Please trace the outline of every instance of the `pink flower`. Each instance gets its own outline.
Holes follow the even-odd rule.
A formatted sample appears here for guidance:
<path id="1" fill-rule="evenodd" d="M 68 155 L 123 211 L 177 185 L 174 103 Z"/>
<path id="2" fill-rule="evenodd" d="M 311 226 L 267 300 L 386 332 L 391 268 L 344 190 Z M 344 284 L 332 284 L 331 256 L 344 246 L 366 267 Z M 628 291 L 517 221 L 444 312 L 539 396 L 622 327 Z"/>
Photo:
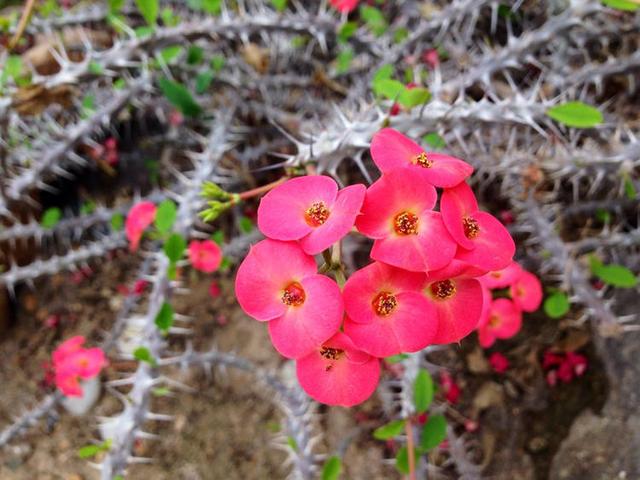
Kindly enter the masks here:
<path id="1" fill-rule="evenodd" d="M 507 230 L 497 219 L 488 213 L 479 211 L 477 202 L 471 188 L 464 181 L 456 187 L 444 190 L 441 200 L 440 209 L 444 223 L 452 237 L 461 247 L 455 257 L 475 266 L 489 270 L 501 270 L 509 265 L 515 252 L 515 244 Z"/>
<path id="2" fill-rule="evenodd" d="M 586 357 L 580 354 L 573 352 L 567 352 L 566 357 L 569 364 L 571 365 L 576 376 L 582 376 L 586 370 L 588 366 L 588 362 Z"/>
<path id="3" fill-rule="evenodd" d="M 563 362 L 562 356 L 554 353 L 549 350 L 547 350 L 544 354 L 543 358 L 543 362 L 542 366 L 544 370 L 547 370 L 554 366 L 559 365 Z"/>
<path id="4" fill-rule="evenodd" d="M 500 374 L 504 373 L 508 370 L 509 366 L 509 361 L 501 352 L 495 352 L 490 355 L 489 359 L 489 363 L 494 371 Z"/>
<path id="5" fill-rule="evenodd" d="M 458 400 L 461 393 L 461 389 L 455 380 L 449 372 L 442 370 L 440 377 L 440 382 L 445 398 L 449 403 L 453 404 L 457 403 Z"/>
<path id="6" fill-rule="evenodd" d="M 413 182 L 421 183 L 425 181 L 437 187 L 453 187 L 466 179 L 473 171 L 473 167 L 461 160 L 447 155 L 431 152 L 427 153 L 423 148 L 396 130 L 389 128 L 384 128 L 376 133 L 371 142 L 371 154 L 374 162 L 384 175 L 405 166 L 409 171 Z"/>
<path id="7" fill-rule="evenodd" d="M 222 259 L 222 252 L 219 246 L 213 240 L 204 240 L 202 241 L 192 240 L 189 245 L 188 250 L 189 259 L 193 267 L 197 270 L 207 273 L 212 273 L 220 266 Z"/>
<path id="8" fill-rule="evenodd" d="M 432 211 L 437 198 L 436 189 L 419 177 L 414 176 L 409 169 L 399 169 L 391 173 L 384 175 L 368 189 L 362 209 L 362 214 L 356 220 L 357 229 L 365 235 L 375 240 L 371 253 L 373 259 L 407 270 L 425 272 L 442 268 L 449 264 L 455 254 L 456 245 L 444 226 L 440 213 Z"/>
<path id="9" fill-rule="evenodd" d="M 54 380 L 57 386 L 64 395 L 81 397 L 83 393 L 79 383 L 79 378 L 89 379 L 98 375 L 107 362 L 103 351 L 99 348 L 86 349 L 81 347 L 85 341 L 84 337 L 80 336 L 76 336 L 62 343 L 52 354 L 52 366 L 54 373 Z"/>
<path id="10" fill-rule="evenodd" d="M 404 352 L 413 352 L 423 349 L 432 342 L 438 327 L 436 310 L 419 291 L 424 281 L 424 274 L 404 271 L 378 262 L 374 262 L 354 273 L 346 282 L 343 293 L 347 318 L 344 325 L 344 331 L 353 341 L 357 347 L 376 357 L 385 357 Z"/>
<path id="11" fill-rule="evenodd" d="M 258 227 L 265 236 L 272 239 L 286 241 L 299 240 L 301 246 L 306 253 L 313 255 L 321 252 L 339 240 L 350 231 L 359 212 L 363 201 L 366 189 L 362 184 L 352 185 L 339 191 L 336 182 L 328 176 L 313 175 L 294 178 L 273 189 L 262 198 L 258 210 Z"/>
<path id="12" fill-rule="evenodd" d="M 490 289 L 510 287 L 521 274 L 522 270 L 517 262 L 513 262 L 503 269 L 492 271 L 479 278 L 479 279 L 486 287 Z"/>
<path id="13" fill-rule="evenodd" d="M 221 294 L 221 290 L 219 285 L 217 281 L 215 281 L 215 280 L 211 282 L 209 289 L 209 294 L 213 299 L 218 298 Z"/>
<path id="14" fill-rule="evenodd" d="M 423 52 L 422 57 L 423 62 L 431 68 L 434 69 L 439 65 L 440 61 L 438 53 L 436 49 L 429 49 Z"/>
<path id="15" fill-rule="evenodd" d="M 504 339 L 510 338 L 517 334 L 521 327 L 522 321 L 522 313 L 512 301 L 504 298 L 499 298 L 492 301 L 488 317 L 484 323 L 479 325 L 478 332 L 480 345 L 484 348 L 488 348 L 494 343 L 497 338 Z"/>
<path id="16" fill-rule="evenodd" d="M 130 249 L 133 253 L 137 250 L 140 240 L 146 228 L 152 224 L 155 218 L 157 208 L 152 202 L 144 201 L 133 206 L 129 212 L 126 219 L 125 228 L 126 236 L 130 243 Z"/>
<path id="17" fill-rule="evenodd" d="M 542 301 L 543 292 L 541 284 L 537 276 L 527 271 L 521 271 L 520 274 L 512 284 L 510 290 L 511 297 L 516 305 L 522 310 L 526 312 L 532 312 L 538 309 Z"/>
<path id="18" fill-rule="evenodd" d="M 344 13 L 348 13 L 352 11 L 358 6 L 359 0 L 330 0 L 330 4 L 337 10 Z"/>
<path id="19" fill-rule="evenodd" d="M 275 348 L 284 356 L 290 358 L 299 358 L 308 354 L 335 334 L 341 324 L 344 310 L 342 296 L 338 285 L 332 280 L 325 276 L 317 274 L 317 267 L 313 257 L 304 253 L 297 243 L 266 239 L 253 246 L 238 269 L 235 285 L 236 294 L 239 304 L 246 313 L 257 320 L 269 322 L 269 332 Z"/>
<path id="20" fill-rule="evenodd" d="M 303 389 L 314 399 L 325 404 L 349 407 L 363 402 L 370 397 L 377 387 L 380 374 L 380 364 L 379 360 L 357 349 L 349 337 L 343 333 L 339 332 L 305 356 L 297 360 L 296 365 L 298 379 Z"/>
<path id="21" fill-rule="evenodd" d="M 69 356 L 81 350 L 82 346 L 86 339 L 82 336 L 74 336 L 65 341 L 61 344 L 58 347 L 52 354 L 52 360 L 54 368 L 58 365 L 62 364 Z"/>
<path id="22" fill-rule="evenodd" d="M 477 327 L 483 308 L 483 296 L 482 287 L 479 281 L 466 275 L 468 271 L 466 263 L 453 260 L 450 266 L 427 275 L 423 290 L 424 294 L 435 307 L 438 317 L 438 329 L 432 343 L 441 344 L 456 342 L 467 336 Z"/>

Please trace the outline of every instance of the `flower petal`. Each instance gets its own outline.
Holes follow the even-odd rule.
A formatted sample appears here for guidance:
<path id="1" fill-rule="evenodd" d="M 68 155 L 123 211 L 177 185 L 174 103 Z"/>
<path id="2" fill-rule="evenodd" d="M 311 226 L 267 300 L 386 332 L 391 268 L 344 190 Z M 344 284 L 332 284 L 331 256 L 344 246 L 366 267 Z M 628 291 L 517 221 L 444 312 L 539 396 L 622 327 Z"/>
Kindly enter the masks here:
<path id="1" fill-rule="evenodd" d="M 367 324 L 352 322 L 348 317 L 344 323 L 344 331 L 353 341 L 357 347 L 376 357 L 385 357 L 405 352 L 413 352 L 423 349 L 432 342 L 438 327 L 436 308 L 421 294 L 416 292 L 403 292 L 396 295 L 398 303 L 396 310 L 386 316 L 375 316 L 374 320 Z"/>
<path id="2" fill-rule="evenodd" d="M 474 242 L 465 236 L 464 226 L 463 222 L 464 218 L 472 215 L 478 211 L 478 205 L 472 190 L 466 182 L 462 182 L 455 187 L 445 189 L 442 195 L 440 203 L 440 208 L 445 226 L 456 242 L 463 247 L 470 250 L 476 247 Z"/>
<path id="3" fill-rule="evenodd" d="M 313 257 L 305 254 L 297 243 L 265 239 L 253 246 L 239 267 L 237 273 L 235 285 L 236 296 L 241 307 L 249 316 L 261 321 L 266 321 L 282 316 L 286 310 L 286 306 L 282 301 L 282 290 L 294 282 L 301 283 L 304 278 L 317 273 L 317 267 Z"/>
<path id="4" fill-rule="evenodd" d="M 477 327 L 483 309 L 483 293 L 479 280 L 458 278 L 449 280 L 455 285 L 456 291 L 451 298 L 441 299 L 429 294 L 430 282 L 426 287 L 426 291 L 438 314 L 438 330 L 432 343 L 443 344 L 457 342 L 468 335 Z"/>
<path id="5" fill-rule="evenodd" d="M 283 315 L 269 322 L 269 331 L 273 345 L 280 354 L 288 358 L 299 358 L 306 355 L 333 336 L 338 330 L 342 322 L 344 307 L 340 289 L 334 281 L 324 275 L 311 275 L 300 281 L 306 296 L 304 303 L 299 306 L 290 306 Z"/>
<path id="6" fill-rule="evenodd" d="M 412 171 L 422 170 L 425 176 L 430 183 L 436 187 L 451 188 L 459 184 L 469 177 L 473 171 L 473 167 L 464 161 L 454 157 L 442 154 L 431 152 L 426 152 L 427 158 L 433 164 L 429 167 L 425 168 L 418 165 L 413 165 Z"/>
<path id="7" fill-rule="evenodd" d="M 521 309 L 526 312 L 532 312 L 538 309 L 542 301 L 543 293 L 541 283 L 537 276 L 527 271 L 521 271 L 520 275 L 511 286 L 510 291 L 514 303 Z"/>
<path id="8" fill-rule="evenodd" d="M 361 184 L 355 184 L 347 187 L 339 191 L 335 202 L 331 208 L 331 212 L 325 223 L 315 228 L 306 236 L 300 240 L 300 244 L 305 252 L 312 255 L 318 254 L 335 243 L 349 233 L 354 224 L 356 217 L 360 212 L 364 199 L 366 191 L 366 187 Z"/>
<path id="9" fill-rule="evenodd" d="M 407 137 L 399 132 L 391 128 L 384 128 L 379 131 L 373 136 L 370 149 L 372 158 L 374 162 L 382 172 L 386 174 L 400 167 L 409 166 L 414 158 L 419 154 L 424 152 L 424 149 Z"/>
<path id="10" fill-rule="evenodd" d="M 475 248 L 472 250 L 467 250 L 463 248 L 458 249 L 456 258 L 483 269 L 492 270 L 499 270 L 508 266 L 512 261 L 515 250 L 515 244 L 510 234 L 501 222 L 487 212 L 476 212 L 472 217 L 477 221 L 479 228 L 478 236 L 473 241 Z"/>
<path id="11" fill-rule="evenodd" d="M 313 204 L 317 202 L 323 202 L 330 211 L 337 197 L 338 187 L 335 181 L 328 176 L 312 175 L 290 179 L 267 193 L 261 200 L 258 209 L 258 226 L 260 230 L 266 237 L 278 240 L 298 240 L 312 231 L 313 227 L 306 222 L 305 211 Z"/>

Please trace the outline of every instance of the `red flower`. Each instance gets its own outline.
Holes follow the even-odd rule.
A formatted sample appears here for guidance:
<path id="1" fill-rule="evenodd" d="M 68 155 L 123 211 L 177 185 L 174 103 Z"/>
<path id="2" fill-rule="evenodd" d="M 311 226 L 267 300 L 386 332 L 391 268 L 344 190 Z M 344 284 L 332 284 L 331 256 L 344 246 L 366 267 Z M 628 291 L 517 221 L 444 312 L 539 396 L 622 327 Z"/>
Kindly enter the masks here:
<path id="1" fill-rule="evenodd" d="M 509 366 L 509 361 L 502 353 L 498 352 L 493 352 L 489 358 L 489 362 L 492 368 L 495 372 L 500 374 L 504 373 L 508 370 Z"/>

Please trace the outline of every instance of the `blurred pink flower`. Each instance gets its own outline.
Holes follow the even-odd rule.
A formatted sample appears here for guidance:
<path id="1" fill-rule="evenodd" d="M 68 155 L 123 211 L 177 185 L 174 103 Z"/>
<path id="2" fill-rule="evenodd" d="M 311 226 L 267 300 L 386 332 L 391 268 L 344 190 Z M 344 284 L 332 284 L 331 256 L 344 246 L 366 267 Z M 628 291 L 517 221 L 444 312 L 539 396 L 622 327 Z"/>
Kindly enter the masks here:
<path id="1" fill-rule="evenodd" d="M 130 243 L 130 249 L 133 253 L 138 249 L 139 243 L 144 232 L 154 221 L 157 209 L 156 205 L 148 201 L 143 201 L 133 206 L 129 212 L 126 219 L 125 228 L 126 236 Z"/>
<path id="2" fill-rule="evenodd" d="M 218 269 L 222 260 L 222 251 L 218 244 L 211 240 L 204 240 L 202 241 L 192 240 L 189 245 L 188 249 L 188 253 L 191 264 L 195 269 L 207 273 L 211 273 Z"/>

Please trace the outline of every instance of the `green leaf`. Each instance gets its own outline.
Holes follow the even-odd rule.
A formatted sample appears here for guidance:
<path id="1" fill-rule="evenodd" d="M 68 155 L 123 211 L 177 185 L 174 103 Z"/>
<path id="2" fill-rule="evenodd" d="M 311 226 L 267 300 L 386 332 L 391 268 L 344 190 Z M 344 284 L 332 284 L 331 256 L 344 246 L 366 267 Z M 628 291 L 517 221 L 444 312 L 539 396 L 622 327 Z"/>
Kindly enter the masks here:
<path id="1" fill-rule="evenodd" d="M 159 82 L 161 90 L 170 103 L 180 110 L 183 114 L 192 117 L 200 116 L 202 109 L 198 103 L 196 103 L 188 89 L 183 85 L 177 82 L 172 81 L 166 78 L 162 78 Z"/>
<path id="2" fill-rule="evenodd" d="M 423 141 L 434 149 L 438 150 L 444 148 L 446 144 L 443 138 L 436 132 L 432 132 L 427 134 L 423 137 Z"/>
<path id="3" fill-rule="evenodd" d="M 220 246 L 222 246 L 223 245 L 225 240 L 224 233 L 222 230 L 216 230 L 218 231 L 214 232 L 211 238 L 214 242 Z"/>
<path id="4" fill-rule="evenodd" d="M 142 362 L 145 362 L 153 366 L 157 363 L 155 359 L 151 354 L 148 348 L 142 346 L 135 349 L 133 353 L 135 359 Z"/>
<path id="5" fill-rule="evenodd" d="M 197 65 L 203 62 L 204 54 L 204 49 L 196 45 L 193 45 L 189 47 L 187 54 L 187 63 L 190 65 Z"/>
<path id="6" fill-rule="evenodd" d="M 622 265 L 616 264 L 611 264 L 605 265 L 595 256 L 593 254 L 590 258 L 590 265 L 592 273 L 606 283 L 613 286 L 624 288 L 634 288 L 637 284 L 637 278 L 630 269 Z"/>
<path id="7" fill-rule="evenodd" d="M 155 26 L 157 22 L 158 12 L 159 11 L 158 6 L 159 0 L 135 0 L 137 7 L 147 23 L 151 26 Z"/>
<path id="8" fill-rule="evenodd" d="M 281 12 L 285 10 L 287 6 L 288 0 L 271 0 L 271 3 L 275 9 L 279 12 Z"/>
<path id="9" fill-rule="evenodd" d="M 421 449 L 427 451 L 440 445 L 446 438 L 446 428 L 447 424 L 444 415 L 435 415 L 429 417 L 422 430 L 421 437 L 421 441 L 420 445 Z"/>
<path id="10" fill-rule="evenodd" d="M 152 390 L 153 395 L 159 397 L 167 396 L 171 391 L 168 387 L 157 387 Z"/>
<path id="11" fill-rule="evenodd" d="M 365 22 L 368 28 L 377 36 L 384 34 L 387 29 L 387 22 L 382 11 L 372 6 L 365 5 L 360 7 L 360 16 Z"/>
<path id="12" fill-rule="evenodd" d="M 336 58 L 336 73 L 341 74 L 346 72 L 349 70 L 354 54 L 352 49 L 348 48 L 341 51 Z"/>
<path id="13" fill-rule="evenodd" d="M 346 43 L 350 37 L 354 35 L 358 28 L 358 23 L 350 21 L 343 23 L 338 32 L 337 38 L 339 43 Z"/>
<path id="14" fill-rule="evenodd" d="M 80 113 L 82 118 L 87 118 L 91 115 L 96 111 L 95 102 L 95 96 L 91 94 L 86 94 L 83 98 L 81 106 L 81 111 Z"/>
<path id="15" fill-rule="evenodd" d="M 398 98 L 398 103 L 407 108 L 412 108 L 430 101 L 431 95 L 428 89 L 421 87 L 410 88 L 406 88 L 402 91 Z"/>
<path id="16" fill-rule="evenodd" d="M 373 91 L 378 95 L 383 96 L 388 99 L 392 100 L 396 100 L 405 90 L 405 86 L 400 82 L 396 80 L 383 78 L 377 81 L 373 84 Z"/>
<path id="17" fill-rule="evenodd" d="M 99 445 L 88 445 L 81 447 L 78 451 L 78 456 L 83 459 L 91 458 L 92 457 L 99 453 L 103 450 L 101 446 Z"/>
<path id="18" fill-rule="evenodd" d="M 197 94 L 202 94 L 206 92 L 210 86 L 214 78 L 214 74 L 211 70 L 207 70 L 198 74 L 196 78 L 196 82 L 195 86 Z"/>
<path id="19" fill-rule="evenodd" d="M 216 15 L 220 14 L 221 10 L 221 8 L 222 0 L 202 0 L 202 9 L 206 12 L 211 14 Z"/>
<path id="20" fill-rule="evenodd" d="M 179 25 L 180 19 L 170 7 L 164 7 L 160 13 L 160 16 L 164 25 L 169 27 L 173 27 Z"/>
<path id="21" fill-rule="evenodd" d="M 172 263 L 178 262 L 182 257 L 186 248 L 186 241 L 180 234 L 174 233 L 167 240 L 164 245 L 164 251 L 167 256 Z"/>
<path id="22" fill-rule="evenodd" d="M 143 38 L 149 36 L 153 33 L 154 29 L 152 27 L 148 26 L 141 26 L 135 28 L 134 31 L 136 38 Z"/>
<path id="23" fill-rule="evenodd" d="M 398 363 L 405 359 L 409 358 L 409 355 L 404 353 L 400 353 L 389 357 L 386 357 L 385 360 L 387 363 L 392 364 Z"/>
<path id="24" fill-rule="evenodd" d="M 88 70 L 91 74 L 96 75 L 100 75 L 104 73 L 104 69 L 102 65 L 93 60 L 89 62 L 88 69 Z"/>
<path id="25" fill-rule="evenodd" d="M 395 466 L 399 472 L 405 475 L 409 475 L 408 451 L 407 447 L 403 445 L 398 451 L 396 455 L 396 462 Z"/>
<path id="26" fill-rule="evenodd" d="M 7 57 L 2 74 L 3 75 L 3 79 L 12 78 L 16 80 L 20 77 L 23 67 L 22 57 L 18 55 L 11 55 Z"/>
<path id="27" fill-rule="evenodd" d="M 434 385 L 433 380 L 429 372 L 424 369 L 420 369 L 416 377 L 414 384 L 414 404 L 417 413 L 423 413 L 427 411 L 432 402 L 434 394 Z"/>
<path id="28" fill-rule="evenodd" d="M 409 33 L 410 33 L 408 29 L 404 27 L 400 27 L 394 31 L 394 35 L 393 35 L 395 44 L 396 43 L 400 43 L 409 37 Z"/>
<path id="29" fill-rule="evenodd" d="M 245 216 L 241 216 L 239 220 L 239 227 L 242 233 L 248 234 L 249 233 L 254 229 L 254 225 L 253 221 L 249 218 Z"/>
<path id="30" fill-rule="evenodd" d="M 45 228 L 52 228 L 57 225 L 60 220 L 62 216 L 62 212 L 60 208 L 54 207 L 48 209 L 43 213 L 40 224 Z"/>
<path id="31" fill-rule="evenodd" d="M 331 456 L 333 457 L 328 458 L 323 467 L 322 473 L 321 480 L 336 480 L 339 478 L 342 468 L 341 462 L 340 458 L 336 456 Z"/>
<path id="32" fill-rule="evenodd" d="M 640 8 L 640 4 L 634 2 L 630 0 L 601 0 L 604 5 L 612 8 L 624 11 L 635 11 Z"/>
<path id="33" fill-rule="evenodd" d="M 298 450 L 298 446 L 296 441 L 293 437 L 289 436 L 287 439 L 287 443 L 289 446 L 293 451 L 297 451 Z"/>
<path id="34" fill-rule="evenodd" d="M 155 324 L 163 333 L 167 333 L 173 324 L 174 320 L 174 311 L 171 305 L 165 302 L 162 306 L 157 315 L 155 319 Z"/>
<path id="35" fill-rule="evenodd" d="M 623 175 L 623 183 L 625 195 L 628 199 L 633 200 L 637 199 L 637 192 L 634 184 L 629 174 L 625 172 Z"/>
<path id="36" fill-rule="evenodd" d="M 160 55 L 161 59 L 167 64 L 178 57 L 184 50 L 180 45 L 172 45 L 161 50 Z"/>
<path id="37" fill-rule="evenodd" d="M 123 7 L 124 6 L 125 0 L 108 0 L 108 6 L 110 13 L 114 14 L 119 12 Z"/>
<path id="38" fill-rule="evenodd" d="M 88 200 L 82 204 L 80 209 L 80 213 L 84 215 L 90 214 L 94 212 L 96 208 L 96 205 L 94 201 Z"/>
<path id="39" fill-rule="evenodd" d="M 226 62 L 226 58 L 224 56 L 220 55 L 214 55 L 211 60 L 211 66 L 213 70 L 217 73 L 221 71 L 224 66 Z"/>
<path id="40" fill-rule="evenodd" d="M 546 111 L 547 115 L 558 122 L 571 127 L 580 128 L 589 128 L 603 123 L 603 116 L 599 110 L 591 106 L 579 101 L 572 101 L 551 108 Z"/>
<path id="41" fill-rule="evenodd" d="M 156 213 L 154 224 L 157 230 L 162 233 L 165 233 L 171 230 L 175 222 L 176 217 L 177 213 L 177 207 L 175 203 L 171 200 L 168 199 L 161 202 L 158 206 Z"/>
<path id="42" fill-rule="evenodd" d="M 387 440 L 392 438 L 400 434 L 404 427 L 406 421 L 403 419 L 393 421 L 374 430 L 373 435 L 374 438 L 380 440 Z"/>
<path id="43" fill-rule="evenodd" d="M 112 230 L 117 231 L 121 231 L 124 226 L 124 215 L 120 213 L 115 213 L 111 218 L 111 226 Z"/>
<path id="44" fill-rule="evenodd" d="M 546 314 L 551 318 L 560 318 L 568 312 L 570 308 L 570 304 L 567 296 L 564 292 L 556 291 L 546 298 L 543 307 Z"/>
<path id="45" fill-rule="evenodd" d="M 376 71 L 372 79 L 372 86 L 380 80 L 385 79 L 389 79 L 393 76 L 394 70 L 393 65 L 389 64 L 385 64 Z"/>

